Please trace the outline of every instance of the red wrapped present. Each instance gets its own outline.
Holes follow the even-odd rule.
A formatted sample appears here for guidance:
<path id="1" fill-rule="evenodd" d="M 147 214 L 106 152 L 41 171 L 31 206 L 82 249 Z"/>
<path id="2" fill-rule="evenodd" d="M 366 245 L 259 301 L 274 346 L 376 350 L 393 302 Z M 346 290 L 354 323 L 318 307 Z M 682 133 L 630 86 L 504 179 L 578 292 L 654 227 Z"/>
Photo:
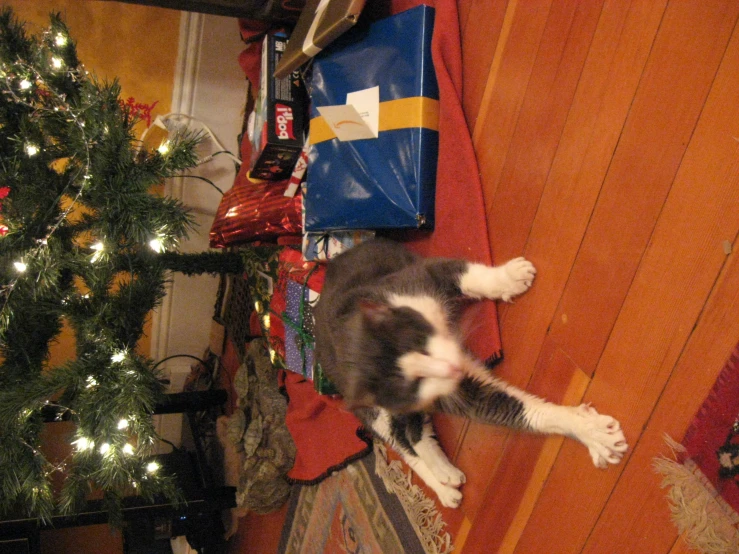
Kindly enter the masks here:
<path id="1" fill-rule="evenodd" d="M 224 247 L 259 239 L 272 238 L 285 235 L 298 235 L 302 233 L 301 210 L 301 198 L 299 194 L 294 196 L 285 196 L 290 180 L 274 182 L 250 180 L 243 165 L 234 186 L 225 193 L 218 208 L 210 233 L 210 247 Z"/>

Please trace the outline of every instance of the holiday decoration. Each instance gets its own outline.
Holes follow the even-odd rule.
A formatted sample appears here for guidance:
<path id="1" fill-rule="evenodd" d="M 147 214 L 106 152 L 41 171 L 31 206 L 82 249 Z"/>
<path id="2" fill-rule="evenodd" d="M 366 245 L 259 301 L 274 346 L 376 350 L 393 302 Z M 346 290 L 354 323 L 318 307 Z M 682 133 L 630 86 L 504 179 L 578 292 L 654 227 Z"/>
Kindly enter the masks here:
<path id="1" fill-rule="evenodd" d="M 216 272 L 224 256 L 205 253 L 193 261 L 172 251 L 191 227 L 191 218 L 179 201 L 150 192 L 152 186 L 198 164 L 194 149 L 200 137 L 186 132 L 171 138 L 157 150 L 140 149 L 132 130 L 138 120 L 147 116 L 147 105 L 121 100 L 118 82 L 103 83 L 88 73 L 77 58 L 75 44 L 59 16 L 52 16 L 50 28 L 39 37 L 29 36 L 7 7 L 0 14 L 0 331 L 0 517 L 18 514 L 48 520 L 53 514 L 78 514 L 92 488 L 101 491 L 113 523 L 121 523 L 120 498 L 137 493 L 150 500 L 162 494 L 170 500 L 181 498 L 174 481 L 150 455 L 157 438 L 150 414 L 164 395 L 154 362 L 135 351 L 148 313 L 163 297 L 167 270 Z M 48 420 L 65 419 L 75 424 L 71 453 L 62 462 L 53 464 L 44 455 L 41 431 Z M 76 357 L 58 367 L 48 367 L 49 347 L 66 321 L 76 338 Z M 52 480 L 63 483 L 58 494 L 52 490 Z M 238 263 L 231 271 L 244 270 Z"/>

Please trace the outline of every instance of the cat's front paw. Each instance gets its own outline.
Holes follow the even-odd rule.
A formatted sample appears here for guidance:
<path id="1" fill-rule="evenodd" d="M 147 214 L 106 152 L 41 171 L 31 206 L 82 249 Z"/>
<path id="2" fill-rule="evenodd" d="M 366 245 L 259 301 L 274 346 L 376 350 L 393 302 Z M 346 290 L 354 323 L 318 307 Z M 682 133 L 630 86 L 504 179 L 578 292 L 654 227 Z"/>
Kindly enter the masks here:
<path id="1" fill-rule="evenodd" d="M 531 262 L 522 257 L 510 260 L 500 267 L 502 273 L 500 298 L 508 303 L 514 297 L 526 292 L 531 286 L 537 271 Z"/>
<path id="2" fill-rule="evenodd" d="M 628 449 L 627 443 L 619 422 L 610 416 L 600 414 L 591 406 L 583 403 L 578 409 L 582 422 L 581 430 L 577 437 L 588 449 L 595 467 L 605 468 L 610 464 L 616 464 L 620 462 Z"/>

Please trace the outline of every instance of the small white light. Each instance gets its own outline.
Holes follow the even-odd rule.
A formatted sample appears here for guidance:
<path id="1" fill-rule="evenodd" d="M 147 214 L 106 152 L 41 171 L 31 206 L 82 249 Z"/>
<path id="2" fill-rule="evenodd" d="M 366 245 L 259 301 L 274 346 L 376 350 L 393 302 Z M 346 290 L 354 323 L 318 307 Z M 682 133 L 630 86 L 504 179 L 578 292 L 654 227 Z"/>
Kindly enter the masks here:
<path id="1" fill-rule="evenodd" d="M 160 253 L 164 250 L 164 245 L 162 239 L 159 237 L 152 239 L 149 243 L 150 248 L 155 251 L 155 252 Z"/>
<path id="2" fill-rule="evenodd" d="M 95 251 L 91 259 L 91 263 L 95 263 L 96 262 L 101 258 L 103 250 L 104 250 L 104 245 L 102 242 L 98 242 L 94 244 L 90 247 Z"/>
<path id="3" fill-rule="evenodd" d="M 27 144 L 25 147 L 26 154 L 30 157 L 32 157 L 38 154 L 39 152 L 39 148 L 37 145 L 33 144 Z"/>
<path id="4" fill-rule="evenodd" d="M 153 461 L 148 464 L 147 464 L 146 468 L 147 472 L 152 474 L 156 472 L 159 468 L 160 467 L 158 463 L 154 461 Z"/>
<path id="5" fill-rule="evenodd" d="M 28 90 L 30 87 L 31 89 L 32 84 L 29 80 L 25 79 L 23 79 L 19 84 L 21 90 Z"/>
<path id="6" fill-rule="evenodd" d="M 17 271 L 21 273 L 25 272 L 27 269 L 27 264 L 21 261 L 16 261 L 18 262 L 14 262 L 14 266 Z"/>
<path id="7" fill-rule="evenodd" d="M 169 141 L 164 140 L 160 145 L 157 150 L 162 156 L 166 155 L 169 151 L 170 150 Z"/>
<path id="8" fill-rule="evenodd" d="M 94 377 L 90 376 L 88 376 L 86 380 L 87 385 L 86 386 L 88 389 L 93 387 L 97 385 L 98 383 Z"/>
<path id="9" fill-rule="evenodd" d="M 52 57 L 52 65 L 54 69 L 61 69 L 63 65 L 63 62 L 61 58 L 54 57 L 53 59 Z"/>
<path id="10" fill-rule="evenodd" d="M 134 449 L 132 445 L 130 443 L 126 443 L 122 449 L 122 450 L 124 454 L 131 455 L 134 453 Z"/>
<path id="11" fill-rule="evenodd" d="M 58 46 L 65 46 L 67 43 L 67 38 L 64 34 L 60 33 L 58 33 L 55 38 L 55 44 Z"/>
<path id="12" fill-rule="evenodd" d="M 100 454 L 105 455 L 110 449 L 110 444 L 108 443 L 103 443 L 100 448 L 99 450 Z"/>
<path id="13" fill-rule="evenodd" d="M 111 357 L 111 361 L 115 363 L 119 363 L 125 360 L 127 354 L 123 351 L 118 351 Z"/>
<path id="14" fill-rule="evenodd" d="M 84 451 L 90 449 L 94 447 L 94 442 L 84 437 L 81 437 L 71 443 L 76 445 L 77 449 L 80 451 Z"/>
<path id="15" fill-rule="evenodd" d="M 118 421 L 117 428 L 120 430 L 126 429 L 129 425 L 129 423 L 127 419 L 122 419 Z"/>

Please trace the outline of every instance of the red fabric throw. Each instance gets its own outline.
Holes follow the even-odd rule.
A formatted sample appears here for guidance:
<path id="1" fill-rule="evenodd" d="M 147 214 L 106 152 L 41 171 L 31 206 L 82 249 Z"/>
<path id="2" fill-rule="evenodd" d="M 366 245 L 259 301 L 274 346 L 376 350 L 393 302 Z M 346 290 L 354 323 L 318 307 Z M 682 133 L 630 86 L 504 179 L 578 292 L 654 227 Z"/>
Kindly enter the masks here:
<path id="1" fill-rule="evenodd" d="M 295 464 L 288 474 L 289 479 L 302 484 L 310 484 L 317 483 L 334 471 L 341 469 L 350 462 L 368 453 L 371 449 L 371 440 L 363 440 L 361 426 L 355 416 L 344 409 L 342 399 L 319 395 L 315 392 L 313 383 L 296 373 L 284 372 L 284 383 L 289 400 L 286 422 L 297 448 Z"/>
<path id="2" fill-rule="evenodd" d="M 488 264 L 492 263 L 479 170 L 462 106 L 462 59 L 457 4 L 451 0 L 424 2 L 436 8 L 434 34 L 432 40 L 432 55 L 440 93 L 439 148 L 436 193 L 436 223 L 434 232 L 405 232 L 396 234 L 410 249 L 422 255 L 461 258 Z M 314 482 L 367 451 L 367 443 L 358 437 L 359 421 L 351 414 L 342 409 L 340 401 L 316 394 L 311 383 L 299 375 L 288 373 L 285 383 L 290 399 L 287 422 L 297 446 L 296 464 L 288 477 L 300 482 Z M 496 359 L 500 357 L 501 347 L 495 303 L 487 301 L 477 304 L 465 316 L 462 327 L 468 329 L 467 345 L 480 359 Z M 258 83 L 261 46 L 258 40 L 249 45 L 239 58 L 240 64 L 250 82 Z M 418 0 L 393 0 L 389 5 L 394 14 L 423 3 Z M 257 36 L 262 29 L 256 30 L 241 22 L 242 35 L 246 41 Z M 242 142 L 242 159 L 250 159 L 248 139 Z M 367 6 L 375 13 L 381 13 L 382 7 Z"/>

